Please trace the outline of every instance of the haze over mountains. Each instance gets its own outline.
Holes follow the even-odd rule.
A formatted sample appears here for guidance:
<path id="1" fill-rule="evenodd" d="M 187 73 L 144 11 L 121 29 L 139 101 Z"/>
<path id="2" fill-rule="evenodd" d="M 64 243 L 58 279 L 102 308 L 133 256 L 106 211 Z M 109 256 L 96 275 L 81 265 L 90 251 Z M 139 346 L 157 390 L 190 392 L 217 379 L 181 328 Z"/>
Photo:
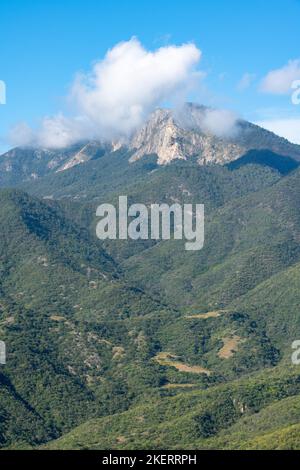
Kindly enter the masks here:
<path id="1" fill-rule="evenodd" d="M 83 142 L 61 150 L 16 148 L 0 157 L 0 213 L 2 232 L 0 244 L 0 333 L 8 348 L 7 365 L 0 369 L 0 443 L 3 448 L 39 447 L 88 449 L 263 448 L 300 448 L 300 368 L 291 364 L 291 343 L 300 336 L 299 306 L 300 302 L 300 147 L 254 125 L 238 119 L 212 129 L 208 108 L 189 104 L 181 114 L 166 109 L 154 112 L 147 123 L 127 142 Z M 99 202 L 116 202 L 120 194 L 127 194 L 131 203 L 204 203 L 206 210 L 204 249 L 196 253 L 186 253 L 181 241 L 98 241 L 95 235 L 95 212 Z"/>

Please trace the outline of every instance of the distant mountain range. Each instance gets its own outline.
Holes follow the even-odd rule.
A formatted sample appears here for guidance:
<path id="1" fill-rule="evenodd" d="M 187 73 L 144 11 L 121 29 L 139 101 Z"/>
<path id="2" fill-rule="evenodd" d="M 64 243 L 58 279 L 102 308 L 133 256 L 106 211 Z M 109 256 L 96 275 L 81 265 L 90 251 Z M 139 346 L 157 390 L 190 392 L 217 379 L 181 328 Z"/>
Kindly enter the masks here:
<path id="1" fill-rule="evenodd" d="M 300 449 L 300 367 L 291 364 L 292 342 L 300 338 L 300 147 L 247 122 L 237 121 L 231 137 L 217 137 L 202 129 L 204 106 L 187 105 L 182 116 L 167 110 L 157 110 L 141 130 L 127 143 L 84 142 L 63 150 L 15 149 L 0 157 L 0 224 L 0 339 L 7 343 L 7 364 L 0 367 L 0 448 L 102 449 Z M 131 203 L 205 203 L 205 245 L 200 252 L 186 252 L 181 241 L 140 241 L 98 240 L 95 235 L 96 209 L 100 202 L 115 202 L 125 193 Z"/>

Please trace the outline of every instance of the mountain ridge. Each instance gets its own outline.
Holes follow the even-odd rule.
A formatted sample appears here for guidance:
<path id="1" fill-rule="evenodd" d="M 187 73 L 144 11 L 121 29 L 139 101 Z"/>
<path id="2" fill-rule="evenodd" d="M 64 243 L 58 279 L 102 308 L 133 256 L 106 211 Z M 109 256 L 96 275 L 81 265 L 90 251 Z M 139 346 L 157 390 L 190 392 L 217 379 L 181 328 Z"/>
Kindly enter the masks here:
<path id="1" fill-rule="evenodd" d="M 217 135 L 207 129 L 204 124 L 206 113 L 219 111 L 202 106 L 189 103 L 179 110 L 165 109 L 157 109 L 150 116 L 144 125 L 133 134 L 129 139 L 111 142 L 86 141 L 75 144 L 65 149 L 42 149 L 17 147 L 7 152 L 0 157 L 0 186 L 8 186 L 33 181 L 47 175 L 62 172 L 122 149 L 124 154 L 129 153 L 128 161 L 132 163 L 149 155 L 156 155 L 158 165 L 165 165 L 177 160 L 192 160 L 201 165 L 218 164 L 225 164 L 235 161 L 251 150 L 267 150 L 300 161 L 300 146 L 292 143 L 256 125 L 237 118 L 232 122 L 232 129 L 228 131 L 228 135 Z M 220 116 L 225 123 L 227 116 Z"/>

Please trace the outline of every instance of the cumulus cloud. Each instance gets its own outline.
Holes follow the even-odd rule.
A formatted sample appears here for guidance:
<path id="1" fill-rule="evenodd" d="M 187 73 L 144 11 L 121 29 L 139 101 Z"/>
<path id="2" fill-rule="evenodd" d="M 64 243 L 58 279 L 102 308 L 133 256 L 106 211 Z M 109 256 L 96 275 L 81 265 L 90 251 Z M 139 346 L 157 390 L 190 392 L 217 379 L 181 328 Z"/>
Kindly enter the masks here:
<path id="1" fill-rule="evenodd" d="M 300 59 L 289 61 L 284 67 L 271 71 L 266 75 L 262 81 L 260 86 L 260 90 L 266 93 L 275 94 L 287 94 L 291 92 L 292 85 L 294 81 L 300 79 Z"/>
<path id="2" fill-rule="evenodd" d="M 196 79 L 200 79 L 202 74 L 195 69 L 201 57 L 201 51 L 193 44 L 184 44 L 180 46 L 170 46 L 162 47 L 153 52 L 146 50 L 135 37 L 130 40 L 119 44 L 108 51 L 104 59 L 95 63 L 88 74 L 78 74 L 70 90 L 69 100 L 74 110 L 74 116 L 68 117 L 60 113 L 53 117 L 47 117 L 42 120 L 40 127 L 36 132 L 24 125 L 19 133 L 15 133 L 20 145 L 22 137 L 26 145 L 32 144 L 50 148 L 64 147 L 80 140 L 92 138 L 102 140 L 108 140 L 118 138 L 126 138 L 145 121 L 150 113 L 158 106 L 179 96 L 185 95 Z"/>
<path id="3" fill-rule="evenodd" d="M 256 124 L 268 130 L 277 134 L 278 135 L 287 139 L 291 142 L 300 145 L 300 118 L 286 118 L 288 119 L 283 119 L 265 120 L 256 122 Z"/>

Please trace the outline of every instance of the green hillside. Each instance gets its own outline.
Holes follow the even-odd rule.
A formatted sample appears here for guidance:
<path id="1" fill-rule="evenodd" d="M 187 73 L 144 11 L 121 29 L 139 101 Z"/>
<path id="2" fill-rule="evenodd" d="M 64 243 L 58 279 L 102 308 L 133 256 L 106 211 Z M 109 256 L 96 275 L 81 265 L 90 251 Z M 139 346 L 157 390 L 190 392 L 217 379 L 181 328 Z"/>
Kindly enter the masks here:
<path id="1" fill-rule="evenodd" d="M 196 253 L 186 253 L 177 241 L 161 243 L 151 249 L 125 259 L 123 266 L 130 277 L 138 277 L 143 286 L 161 292 L 168 301 L 178 303 L 189 309 L 209 310 L 226 307 L 235 299 L 244 295 L 268 278 L 299 261 L 300 208 L 300 172 L 298 170 L 268 188 L 253 192 L 246 196 L 236 197 L 219 208 L 206 211 L 205 242 L 203 250 Z"/>
<path id="2" fill-rule="evenodd" d="M 291 365 L 291 344 L 300 334 L 298 315 L 300 272 L 300 171 L 297 164 L 265 152 L 248 156 L 235 164 L 227 166 L 200 166 L 191 161 L 158 167 L 152 155 L 129 165 L 128 156 L 119 151 L 59 173 L 46 176 L 25 187 L 31 196 L 22 190 L 2 190 L 0 194 L 0 339 L 7 343 L 7 364 L 0 369 L 0 445 L 4 448 L 24 448 L 31 447 L 91 449 L 262 448 L 300 448 L 299 422 L 300 369 Z M 95 235 L 96 207 L 101 202 L 116 202 L 119 194 L 127 194 L 130 202 L 205 203 L 205 247 L 199 252 L 186 252 L 181 241 L 152 242 L 98 241 Z"/>
<path id="3" fill-rule="evenodd" d="M 1 411 L 1 440 L 6 445 L 18 440 L 34 443 L 51 438 L 89 417 L 127 406 L 135 396 L 135 391 L 125 394 L 128 376 L 138 371 L 120 370 L 119 365 L 128 355 L 132 359 L 141 354 L 134 350 L 135 332 L 128 338 L 129 328 L 125 321 L 129 316 L 136 319 L 155 313 L 158 321 L 168 315 L 168 311 L 137 288 L 126 284 L 115 263 L 100 246 L 95 244 L 88 234 L 65 220 L 60 211 L 29 197 L 24 193 L 12 191 L 2 191 L 0 220 L 2 229 L 0 248 L 1 270 L 0 335 L 7 345 L 7 365 L 2 367 L 0 377 L 3 390 L 0 397 Z M 138 384 L 151 379 L 146 376 L 153 374 L 150 370 L 136 380 Z M 148 355 L 147 344 L 141 344 L 141 349 Z M 124 345 L 129 348 L 125 355 Z"/>
<path id="4" fill-rule="evenodd" d="M 270 447 L 277 448 L 276 434 L 285 433 L 287 424 L 292 426 L 299 421 L 299 375 L 291 371 L 282 372 L 279 368 L 272 371 L 267 369 L 264 374 L 260 374 L 226 385 L 214 387 L 204 391 L 181 392 L 172 397 L 162 396 L 158 401 L 135 407 L 129 411 L 106 418 L 91 420 L 60 439 L 49 444 L 46 448 L 53 449 L 178 449 L 198 449 L 255 448 L 269 440 Z M 289 437 L 279 444 L 283 447 L 287 444 Z M 297 436 L 297 427 L 295 427 L 293 437 Z M 297 445 L 299 449 L 299 439 Z"/>

